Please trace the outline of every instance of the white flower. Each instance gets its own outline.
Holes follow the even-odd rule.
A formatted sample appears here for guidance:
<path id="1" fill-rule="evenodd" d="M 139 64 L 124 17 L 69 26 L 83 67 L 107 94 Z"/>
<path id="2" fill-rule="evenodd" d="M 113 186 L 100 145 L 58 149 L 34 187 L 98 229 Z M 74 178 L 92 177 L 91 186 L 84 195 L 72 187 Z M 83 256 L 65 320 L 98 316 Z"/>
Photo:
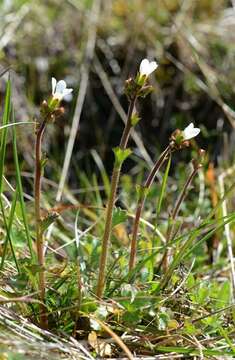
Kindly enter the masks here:
<path id="1" fill-rule="evenodd" d="M 157 69 L 158 65 L 155 61 L 149 62 L 149 60 L 147 59 L 143 59 L 141 62 L 139 70 L 140 74 L 140 76 L 145 76 L 147 77 L 153 72 Z"/>
<path id="2" fill-rule="evenodd" d="M 60 101 L 66 96 L 70 94 L 73 90 L 74 89 L 68 88 L 67 87 L 66 82 L 63 80 L 57 81 L 53 76 L 52 78 L 52 93 L 53 99 Z"/>
<path id="3" fill-rule="evenodd" d="M 182 134 L 185 141 L 188 140 L 189 140 L 195 137 L 200 133 L 200 129 L 199 128 L 195 128 L 193 123 L 191 123 L 183 130 Z"/>

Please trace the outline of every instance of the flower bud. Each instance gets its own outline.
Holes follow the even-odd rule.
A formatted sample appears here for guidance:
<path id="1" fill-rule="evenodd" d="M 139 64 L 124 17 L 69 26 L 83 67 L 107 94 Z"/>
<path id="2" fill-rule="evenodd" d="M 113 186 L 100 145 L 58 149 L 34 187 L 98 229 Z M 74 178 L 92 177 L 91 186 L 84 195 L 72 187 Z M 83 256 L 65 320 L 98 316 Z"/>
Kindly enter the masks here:
<path id="1" fill-rule="evenodd" d="M 198 160 L 197 158 L 198 168 L 204 167 L 203 166 L 203 164 L 205 159 L 206 151 L 203 149 L 199 149 L 198 152 Z"/>
<path id="2" fill-rule="evenodd" d="M 47 108 L 48 106 L 48 104 L 46 100 L 43 100 L 42 105 L 40 105 L 44 108 Z"/>
<path id="3" fill-rule="evenodd" d="M 43 118 L 46 118 L 47 116 L 50 112 L 50 110 L 48 104 L 46 100 L 44 100 L 41 105 L 40 110 L 40 112 Z"/>
<path id="4" fill-rule="evenodd" d="M 203 159 L 205 157 L 206 151 L 203 149 L 199 149 L 198 152 L 199 157 Z"/>
<path id="5" fill-rule="evenodd" d="M 133 78 L 130 78 L 125 81 L 125 88 L 124 90 L 126 95 L 129 100 L 133 99 L 136 95 L 137 91 L 137 85 L 134 80 Z"/>
<path id="6" fill-rule="evenodd" d="M 64 107 L 59 107 L 59 108 L 55 110 L 53 114 L 54 114 L 56 118 L 62 116 L 63 115 L 65 111 Z"/>
<path id="7" fill-rule="evenodd" d="M 200 129 L 199 128 L 195 128 L 193 123 L 191 123 L 182 131 L 178 129 L 173 132 L 170 138 L 171 141 L 174 141 L 175 145 L 175 147 L 179 149 L 184 147 L 188 147 L 190 144 L 190 140 L 195 137 L 200 133 Z"/>

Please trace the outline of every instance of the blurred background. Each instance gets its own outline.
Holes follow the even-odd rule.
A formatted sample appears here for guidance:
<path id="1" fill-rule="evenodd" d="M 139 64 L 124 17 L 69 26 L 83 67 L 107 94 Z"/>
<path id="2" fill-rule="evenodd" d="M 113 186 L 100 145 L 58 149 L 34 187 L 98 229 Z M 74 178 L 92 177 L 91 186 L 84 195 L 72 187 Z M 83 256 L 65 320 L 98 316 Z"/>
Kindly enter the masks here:
<path id="1" fill-rule="evenodd" d="M 73 96 L 64 103 L 65 113 L 55 126 L 49 126 L 44 150 L 50 153 L 50 166 L 46 172 L 53 171 L 59 181 L 72 123 L 79 120 L 79 128 L 76 135 L 69 177 L 71 185 L 76 184 L 76 174 L 81 168 L 89 174 L 102 163 L 110 173 L 113 157 L 111 148 L 118 145 L 128 104 L 123 92 L 125 79 L 135 74 L 142 59 L 146 57 L 159 63 L 159 68 L 151 79 L 155 91 L 137 105 L 142 119 L 138 125 L 130 143 L 134 150 L 134 155 L 126 166 L 132 169 L 137 158 L 140 163 L 144 158 L 149 165 L 167 144 L 169 136 L 175 128 L 184 128 L 190 121 L 201 127 L 200 145 L 208 150 L 210 158 L 216 165 L 233 161 L 234 145 L 233 129 L 235 125 L 234 100 L 235 72 L 235 10 L 233 1 L 217 0 L 52 0 L 44 1 L 2 0 L 0 16 L 0 72 L 9 67 L 12 69 L 13 95 L 17 121 L 31 121 L 39 116 L 39 106 L 43 99 L 47 99 L 51 92 L 51 77 L 65 79 L 69 87 L 74 88 Z M 31 126 L 25 126 L 18 130 L 23 170 L 32 169 L 33 159 L 32 152 L 34 141 L 34 132 Z M 3 104 L 6 76 L 2 76 L 0 84 L 1 100 L 1 110 Z M 12 155 L 9 150 L 9 172 Z"/>

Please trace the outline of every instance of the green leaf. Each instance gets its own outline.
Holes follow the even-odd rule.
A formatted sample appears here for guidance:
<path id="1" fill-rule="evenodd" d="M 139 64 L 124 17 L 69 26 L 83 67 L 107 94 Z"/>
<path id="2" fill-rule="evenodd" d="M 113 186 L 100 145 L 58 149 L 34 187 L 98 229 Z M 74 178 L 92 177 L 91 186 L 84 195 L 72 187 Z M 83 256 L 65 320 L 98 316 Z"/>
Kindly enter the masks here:
<path id="1" fill-rule="evenodd" d="M 139 199 L 144 199 L 149 193 L 150 189 L 142 185 L 137 184 L 136 187 L 137 194 Z"/>
<path id="2" fill-rule="evenodd" d="M 195 284 L 196 282 L 194 277 L 192 273 L 191 272 L 188 276 L 186 283 L 186 285 L 188 289 L 192 288 Z"/>
<path id="3" fill-rule="evenodd" d="M 199 287 L 197 295 L 197 300 L 199 303 L 200 304 L 204 304 L 209 294 L 209 291 L 208 284 L 204 283 L 201 283 L 203 284 Z"/>
<path id="4" fill-rule="evenodd" d="M 169 316 L 166 312 L 162 312 L 158 314 L 158 329 L 161 330 L 166 330 L 169 320 Z"/>
<path id="5" fill-rule="evenodd" d="M 47 157 L 43 157 L 40 162 L 40 166 L 42 171 L 43 171 L 48 161 L 48 158 Z"/>
<path id="6" fill-rule="evenodd" d="M 25 268 L 30 274 L 34 276 L 38 273 L 42 271 L 43 271 L 43 267 L 40 265 L 36 264 L 33 264 L 25 266 Z"/>
<path id="7" fill-rule="evenodd" d="M 46 214 L 48 215 L 42 219 L 40 225 L 41 231 L 43 232 L 56 220 L 59 216 L 59 214 L 55 212 L 51 212 L 53 213 Z"/>
<path id="8" fill-rule="evenodd" d="M 134 113 L 131 117 L 131 125 L 134 126 L 139 122 L 141 118 L 139 117 L 137 113 Z"/>
<path id="9" fill-rule="evenodd" d="M 114 227 L 119 224 L 124 223 L 127 219 L 128 216 L 126 210 L 124 210 L 120 208 L 115 208 L 113 213 L 112 226 L 113 227 Z"/>
<path id="10" fill-rule="evenodd" d="M 28 276 L 26 272 L 22 272 L 18 274 L 10 277 L 9 282 L 10 286 L 16 291 L 16 290 L 20 292 L 26 291 L 25 290 L 26 286 L 27 287 L 29 280 Z"/>
<path id="11" fill-rule="evenodd" d="M 105 320 L 107 317 L 109 313 L 107 309 L 107 306 L 103 305 L 101 305 L 96 309 L 95 314 L 96 318 L 103 320 Z"/>
<path id="12" fill-rule="evenodd" d="M 231 296 L 231 288 L 230 283 L 229 281 L 225 281 L 222 285 L 218 293 L 217 299 L 218 297 L 219 302 L 218 304 L 221 308 L 228 304 L 229 304 Z M 216 287 L 218 288 L 217 285 Z"/>
<path id="13" fill-rule="evenodd" d="M 186 332 L 190 335 L 196 335 L 198 332 L 197 328 L 190 322 L 186 320 L 184 325 Z"/>
<path id="14" fill-rule="evenodd" d="M 127 311 L 123 314 L 122 318 L 123 322 L 130 326 L 134 326 L 141 322 L 142 320 L 142 313 L 139 311 Z"/>
<path id="15" fill-rule="evenodd" d="M 132 152 L 131 149 L 127 148 L 129 149 L 122 149 L 119 147 L 114 148 L 113 150 L 115 157 L 115 166 L 119 167 L 119 166 L 123 165 L 122 164 L 126 159 Z"/>
<path id="16" fill-rule="evenodd" d="M 130 297 L 130 303 L 133 303 L 138 292 L 138 291 L 134 285 L 130 284 L 122 284 L 121 289 L 121 295 L 125 297 Z"/>

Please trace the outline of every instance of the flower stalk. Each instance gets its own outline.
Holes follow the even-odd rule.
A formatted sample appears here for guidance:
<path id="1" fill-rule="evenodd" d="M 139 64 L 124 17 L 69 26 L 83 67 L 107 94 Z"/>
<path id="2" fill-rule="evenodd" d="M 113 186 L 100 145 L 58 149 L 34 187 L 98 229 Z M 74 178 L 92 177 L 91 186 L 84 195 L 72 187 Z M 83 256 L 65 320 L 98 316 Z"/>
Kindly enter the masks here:
<path id="1" fill-rule="evenodd" d="M 163 151 L 150 172 L 147 179 L 144 184 L 141 188 L 139 192 L 139 196 L 133 227 L 133 229 L 131 241 L 130 256 L 129 261 L 129 272 L 130 274 L 135 265 L 136 261 L 137 243 L 137 239 L 138 231 L 141 215 L 145 202 L 148 192 L 158 172 L 165 161 L 173 150 L 174 146 L 174 142 L 170 142 L 170 143 L 164 151 Z"/>
<path id="2" fill-rule="evenodd" d="M 111 180 L 111 184 L 110 193 L 107 205 L 106 213 L 105 226 L 104 233 L 102 241 L 102 247 L 99 265 L 99 273 L 98 278 L 97 289 L 96 294 L 98 298 L 102 298 L 105 285 L 105 274 L 107 259 L 110 237 L 111 235 L 112 225 L 113 209 L 115 204 L 116 198 L 117 189 L 120 177 L 120 174 L 123 162 L 122 160 L 118 161 L 116 157 L 115 161 Z M 126 149 L 132 126 L 131 120 L 136 101 L 136 95 L 131 101 L 129 106 L 127 120 L 121 139 L 119 146 L 120 151 L 125 151 Z"/>
<path id="3" fill-rule="evenodd" d="M 36 232 L 36 242 L 38 262 L 40 268 L 39 273 L 39 285 L 40 299 L 42 303 L 40 307 L 40 324 L 42 328 L 47 328 L 48 324 L 47 317 L 45 311 L 45 279 L 44 262 L 43 233 L 41 229 L 41 213 L 40 209 L 41 199 L 41 188 L 42 166 L 42 156 L 41 152 L 42 140 L 46 125 L 46 120 L 44 120 L 36 132 L 35 157 L 35 182 L 34 186 L 35 208 Z"/>
<path id="4" fill-rule="evenodd" d="M 152 86 L 146 85 L 146 83 L 150 74 L 155 71 L 158 65 L 155 61 L 151 62 L 147 59 L 143 59 L 140 65 L 139 71 L 136 77 L 128 79 L 125 86 L 125 92 L 129 100 L 129 107 L 125 127 L 118 148 L 114 149 L 115 159 L 111 182 L 111 188 L 106 210 L 106 215 L 104 232 L 102 240 L 101 255 L 100 254 L 99 270 L 96 294 L 98 298 L 102 298 L 105 286 L 105 275 L 108 251 L 112 228 L 113 209 L 115 205 L 117 190 L 119 182 L 122 165 L 131 152 L 127 147 L 129 137 L 131 130 L 137 123 L 140 119 L 134 111 L 137 98 L 141 97 L 145 97 L 153 90 Z"/>
<path id="5" fill-rule="evenodd" d="M 175 235 L 174 233 L 175 229 L 175 221 L 178 215 L 180 208 L 180 207 L 184 200 L 191 185 L 193 180 L 202 166 L 201 162 L 200 162 L 193 160 L 192 163 L 193 165 L 193 169 L 190 174 L 186 181 L 173 209 L 170 219 L 166 238 L 166 247 L 171 241 Z M 168 268 L 169 258 L 169 250 L 167 247 L 162 261 L 162 267 L 164 272 L 166 272 Z M 201 161 L 205 154 L 204 150 L 200 149 L 199 152 L 199 156 L 201 159 Z"/>
<path id="6" fill-rule="evenodd" d="M 158 172 L 165 161 L 171 153 L 175 150 L 179 150 L 188 146 L 189 146 L 190 142 L 189 141 L 200 133 L 200 128 L 195 128 L 193 123 L 190 123 L 183 131 L 178 129 L 171 135 L 169 144 L 165 150 L 162 153 L 150 172 L 148 177 L 146 181 L 140 190 L 139 195 L 133 228 L 131 243 L 130 255 L 129 264 L 129 276 L 134 267 L 136 262 L 137 242 L 138 231 L 141 215 L 148 192 Z"/>
<path id="7" fill-rule="evenodd" d="M 47 329 L 48 327 L 48 321 L 45 302 L 46 289 L 45 268 L 44 245 L 44 228 L 41 216 L 41 184 L 42 174 L 46 161 L 42 156 L 42 141 L 46 126 L 48 123 L 53 122 L 65 111 L 60 105 L 62 99 L 73 91 L 72 89 L 68 89 L 65 81 L 61 79 L 58 83 L 55 78 L 52 78 L 52 95 L 48 103 L 44 100 L 41 106 L 41 112 L 42 122 L 37 125 L 36 131 L 35 154 L 35 172 L 34 183 L 35 215 L 36 239 L 37 256 L 39 268 L 39 277 L 38 279 L 39 295 L 41 301 L 40 308 L 40 324 L 42 328 Z"/>

